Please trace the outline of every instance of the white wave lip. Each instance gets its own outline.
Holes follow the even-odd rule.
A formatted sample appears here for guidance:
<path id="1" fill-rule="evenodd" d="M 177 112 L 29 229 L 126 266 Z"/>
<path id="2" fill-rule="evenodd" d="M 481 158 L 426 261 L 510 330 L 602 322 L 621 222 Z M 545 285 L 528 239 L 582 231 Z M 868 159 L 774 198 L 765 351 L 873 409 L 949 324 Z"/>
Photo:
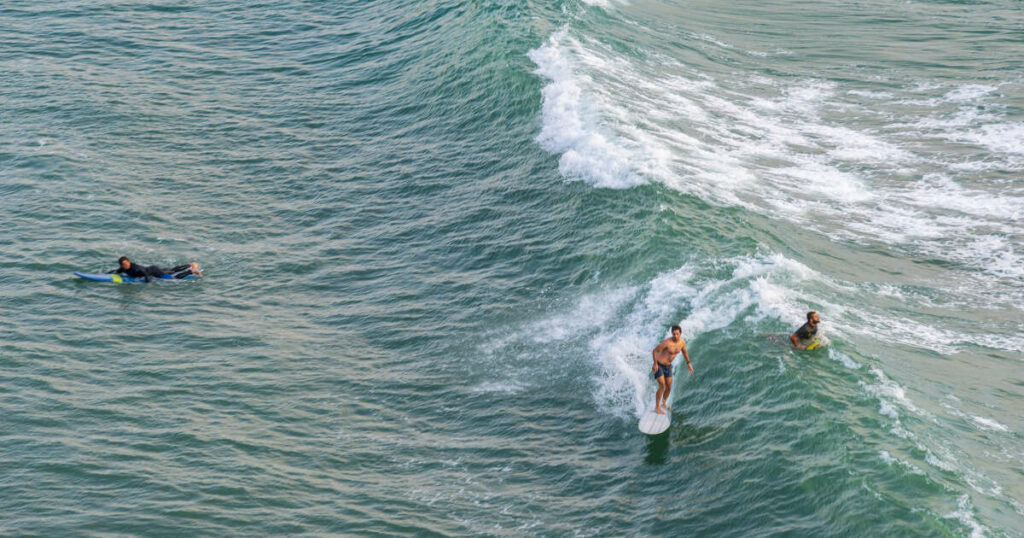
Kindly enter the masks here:
<path id="1" fill-rule="evenodd" d="M 542 126 L 537 142 L 546 150 L 559 156 L 559 170 L 566 179 L 583 181 L 596 187 L 623 189 L 654 181 L 713 203 L 738 206 L 820 231 L 834 238 L 885 242 L 902 254 L 936 256 L 1012 280 L 1024 276 L 1024 253 L 1014 245 L 1024 207 L 1024 194 L 1012 186 L 985 188 L 959 177 L 980 170 L 1011 171 L 1024 165 L 1024 122 L 1008 121 L 1000 113 L 998 85 L 977 84 L 947 85 L 928 83 L 881 93 L 846 88 L 839 83 L 809 78 L 785 82 L 757 76 L 735 81 L 724 75 L 713 78 L 672 58 L 652 52 L 646 57 L 628 57 L 596 39 L 570 35 L 568 25 L 528 54 L 537 66 L 535 73 L 545 79 Z M 884 98 L 888 106 L 902 106 L 900 113 L 875 112 L 876 103 Z M 851 112 L 874 119 L 870 127 L 848 119 Z M 930 151 L 929 140 L 946 140 L 945 146 Z M 924 99 L 900 99 L 907 94 L 935 96 Z M 692 40 L 707 41 L 707 35 L 691 35 Z M 958 151 L 944 154 L 951 143 Z M 981 101 L 994 106 L 979 109 Z"/>
<path id="2" fill-rule="evenodd" d="M 568 178 L 584 180 L 598 187 L 627 188 L 644 182 L 634 171 L 631 163 L 634 151 L 610 134 L 601 132 L 593 102 L 596 97 L 585 93 L 577 80 L 571 51 L 576 41 L 569 36 L 567 27 L 550 36 L 546 44 L 529 52 L 528 56 L 538 66 L 534 73 L 550 81 L 542 90 L 543 102 L 543 125 L 536 141 L 547 151 L 560 155 L 559 171 Z"/>

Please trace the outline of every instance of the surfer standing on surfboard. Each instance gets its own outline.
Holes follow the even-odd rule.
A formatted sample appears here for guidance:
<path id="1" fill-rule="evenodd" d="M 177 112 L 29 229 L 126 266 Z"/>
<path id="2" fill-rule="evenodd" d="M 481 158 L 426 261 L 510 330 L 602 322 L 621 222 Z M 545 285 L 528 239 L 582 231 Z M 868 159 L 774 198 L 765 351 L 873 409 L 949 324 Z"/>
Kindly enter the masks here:
<path id="1" fill-rule="evenodd" d="M 814 342 L 812 341 L 817 334 L 817 326 L 821 321 L 816 311 L 807 312 L 807 322 L 791 335 L 790 339 L 794 347 L 798 349 L 806 349 Z"/>
<path id="2" fill-rule="evenodd" d="M 690 373 L 693 374 L 693 368 L 688 355 L 685 341 L 681 336 L 681 327 L 675 325 L 670 328 L 672 336 L 662 341 L 652 352 L 654 363 L 652 370 L 658 386 L 654 411 L 659 414 L 665 414 L 665 410 L 669 408 L 667 402 L 672 386 L 672 362 L 678 354 L 682 352 Z"/>

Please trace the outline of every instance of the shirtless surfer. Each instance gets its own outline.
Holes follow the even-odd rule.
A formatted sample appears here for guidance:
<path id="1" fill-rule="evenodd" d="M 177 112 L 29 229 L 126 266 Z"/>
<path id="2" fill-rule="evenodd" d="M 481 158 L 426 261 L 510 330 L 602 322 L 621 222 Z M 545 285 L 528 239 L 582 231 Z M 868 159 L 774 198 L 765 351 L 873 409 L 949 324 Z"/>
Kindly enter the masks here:
<path id="1" fill-rule="evenodd" d="M 659 414 L 665 414 L 665 409 L 669 409 L 667 402 L 672 386 L 672 362 L 678 354 L 682 352 L 690 373 L 694 371 L 687 352 L 685 340 L 681 338 L 681 327 L 675 325 L 670 328 L 672 336 L 662 341 L 652 352 L 654 362 L 652 370 L 655 378 L 658 383 L 656 398 L 655 412 Z"/>

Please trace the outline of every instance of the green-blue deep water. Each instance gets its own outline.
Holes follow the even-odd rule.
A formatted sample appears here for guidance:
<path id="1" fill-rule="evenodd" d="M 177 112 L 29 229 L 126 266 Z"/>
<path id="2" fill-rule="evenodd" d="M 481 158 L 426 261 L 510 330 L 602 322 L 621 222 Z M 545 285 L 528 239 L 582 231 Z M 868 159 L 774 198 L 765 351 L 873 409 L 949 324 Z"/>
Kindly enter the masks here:
<path id="1" fill-rule="evenodd" d="M 1024 536 L 1024 8 L 1018 0 L 959 1 L 455 0 L 224 1 L 14 0 L 0 4 L 0 536 L 648 536 L 763 537 Z M 637 432 L 637 419 L 654 398 L 650 351 L 675 323 L 682 326 L 696 373 L 677 363 L 669 432 L 654 438 Z M 205 276 L 197 281 L 115 285 L 75 279 L 72 271 L 111 271 L 122 254 L 144 264 L 200 263 Z M 784 342 L 809 310 L 819 311 L 828 348 L 800 353 Z"/>

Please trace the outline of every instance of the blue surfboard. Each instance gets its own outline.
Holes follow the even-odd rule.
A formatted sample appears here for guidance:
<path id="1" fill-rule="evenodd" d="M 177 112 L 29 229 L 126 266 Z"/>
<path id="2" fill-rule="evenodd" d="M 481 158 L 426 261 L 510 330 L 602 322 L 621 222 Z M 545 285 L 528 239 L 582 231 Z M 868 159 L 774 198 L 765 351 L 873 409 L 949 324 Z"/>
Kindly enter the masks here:
<path id="1" fill-rule="evenodd" d="M 88 280 L 101 282 L 126 283 L 146 282 L 144 278 L 135 278 L 119 274 L 99 274 L 79 272 L 74 272 L 75 276 Z M 194 274 L 190 274 L 180 279 L 174 279 L 172 275 L 164 275 L 160 277 L 151 277 L 151 280 L 193 280 L 199 277 Z"/>

